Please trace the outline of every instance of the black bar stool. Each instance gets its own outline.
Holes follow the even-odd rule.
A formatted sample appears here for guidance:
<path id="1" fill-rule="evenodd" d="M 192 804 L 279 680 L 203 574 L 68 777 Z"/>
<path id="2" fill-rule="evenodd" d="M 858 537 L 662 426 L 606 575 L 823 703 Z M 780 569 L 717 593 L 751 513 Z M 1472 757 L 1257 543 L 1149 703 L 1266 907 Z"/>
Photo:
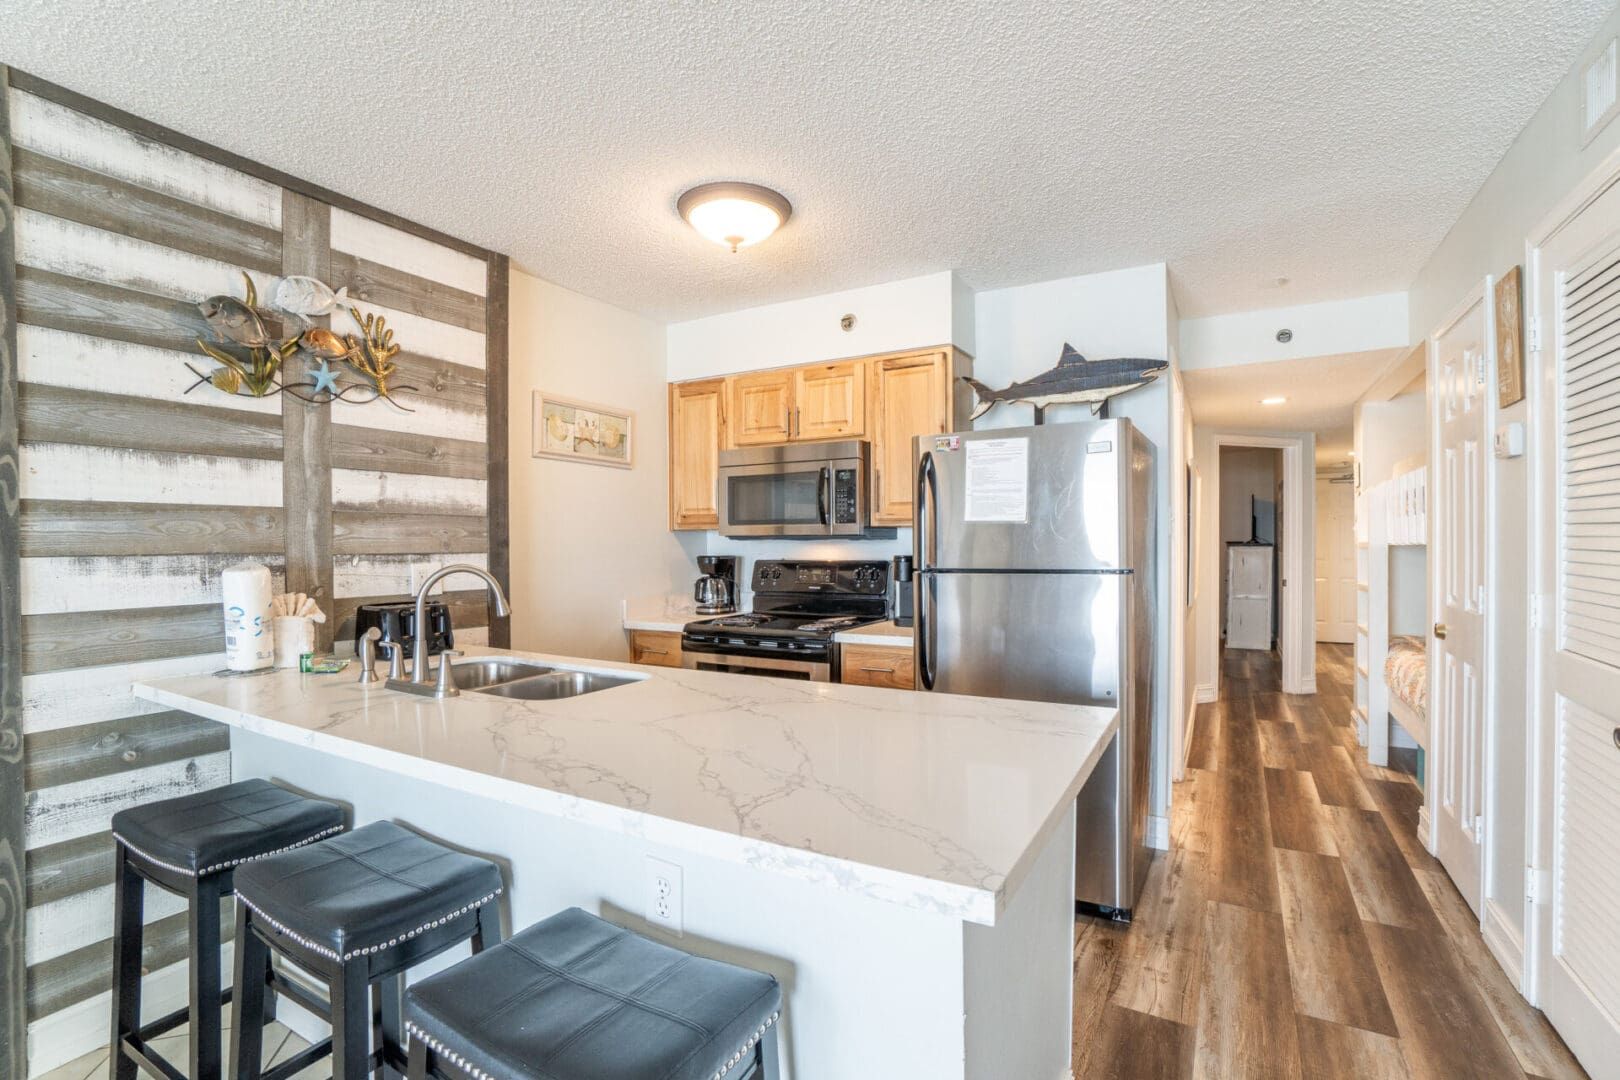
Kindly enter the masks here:
<path id="1" fill-rule="evenodd" d="M 500 941 L 497 900 L 503 886 L 495 863 L 450 849 L 389 822 L 374 822 L 327 841 L 255 862 L 236 876 L 237 917 L 231 1055 L 235 1080 L 270 1080 L 290 1076 L 330 1053 L 334 1080 L 358 1080 L 370 1070 L 380 1078 L 386 1065 L 403 1071 L 406 1061 L 400 1022 L 400 992 L 407 969 L 467 940 L 475 953 Z M 264 1073 L 262 1069 L 263 998 L 273 950 L 328 984 L 330 1008 L 277 982 L 277 989 L 331 1020 L 333 1035 Z"/>
<path id="2" fill-rule="evenodd" d="M 221 988 L 220 899 L 232 889 L 234 872 L 248 863 L 340 833 L 344 827 L 344 810 L 333 804 L 301 796 L 264 780 L 256 779 L 119 811 L 111 821 L 115 841 L 111 1080 L 133 1080 L 139 1067 L 159 1076 L 178 1077 L 177 1069 L 148 1046 L 148 1041 L 189 1021 L 189 1075 L 192 1080 L 218 1080 L 222 1075 L 221 1009 L 231 996 L 230 988 Z M 190 1005 L 141 1026 L 141 973 L 144 891 L 147 882 L 188 899 L 190 936 Z M 260 982 L 258 999 L 261 1015 L 274 1006 Z"/>
<path id="3" fill-rule="evenodd" d="M 781 1003 L 780 985 L 771 975 L 691 955 L 647 939 L 575 908 L 566 910 L 514 935 L 510 940 L 412 985 L 406 995 L 410 1080 L 645 1080 L 651 1076 L 666 1080 L 776 1080 L 780 1076 L 776 1036 Z"/>

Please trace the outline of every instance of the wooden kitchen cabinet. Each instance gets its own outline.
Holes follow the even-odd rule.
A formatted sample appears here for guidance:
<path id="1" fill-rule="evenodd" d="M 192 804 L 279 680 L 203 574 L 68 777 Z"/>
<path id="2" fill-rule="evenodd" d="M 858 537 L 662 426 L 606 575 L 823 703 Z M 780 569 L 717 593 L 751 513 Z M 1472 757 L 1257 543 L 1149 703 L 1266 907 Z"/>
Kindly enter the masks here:
<path id="1" fill-rule="evenodd" d="M 795 373 L 791 368 L 745 374 L 727 379 L 728 408 L 731 419 L 731 445 L 737 447 L 778 444 L 790 441 Z"/>
<path id="2" fill-rule="evenodd" d="M 914 689 L 914 669 L 913 650 L 909 648 L 858 644 L 841 644 L 840 648 L 840 681 L 845 684 L 864 685 L 909 690 Z"/>
<path id="3" fill-rule="evenodd" d="M 873 525 L 911 525 L 914 500 L 913 463 L 913 437 L 967 429 L 967 390 L 958 383 L 959 376 L 971 374 L 966 355 L 947 348 L 874 358 L 869 361 L 870 402 L 869 409 L 873 461 L 871 517 Z"/>
<path id="4" fill-rule="evenodd" d="M 630 635 L 631 663 L 670 667 L 680 667 L 682 661 L 681 636 L 680 632 L 662 631 L 632 630 Z"/>
<path id="5" fill-rule="evenodd" d="M 857 360 L 794 369 L 791 441 L 805 441 L 858 438 L 865 434 L 867 410 L 866 364 Z"/>
<path id="6" fill-rule="evenodd" d="M 718 528 L 718 455 L 727 438 L 726 379 L 670 384 L 669 459 L 669 512 L 671 530 Z"/>

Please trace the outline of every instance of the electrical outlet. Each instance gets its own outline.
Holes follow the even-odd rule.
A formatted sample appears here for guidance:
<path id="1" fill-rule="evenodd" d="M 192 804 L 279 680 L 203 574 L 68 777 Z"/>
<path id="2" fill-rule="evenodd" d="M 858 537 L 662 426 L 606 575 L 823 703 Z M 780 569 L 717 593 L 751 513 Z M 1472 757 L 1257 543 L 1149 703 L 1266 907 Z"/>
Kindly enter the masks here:
<path id="1" fill-rule="evenodd" d="M 683 901 L 682 870 L 680 866 L 649 856 L 646 861 L 646 920 L 680 937 L 683 932 Z"/>

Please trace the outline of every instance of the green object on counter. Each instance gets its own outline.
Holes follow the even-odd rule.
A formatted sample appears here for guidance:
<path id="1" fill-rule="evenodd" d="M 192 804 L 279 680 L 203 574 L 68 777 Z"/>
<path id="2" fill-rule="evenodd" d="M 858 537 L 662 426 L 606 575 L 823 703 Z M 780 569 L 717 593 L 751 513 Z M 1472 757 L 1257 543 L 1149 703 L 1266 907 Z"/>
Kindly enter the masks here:
<path id="1" fill-rule="evenodd" d="M 350 660 L 332 655 L 317 656 L 312 653 L 305 653 L 300 656 L 299 670 L 304 673 L 328 674 L 342 672 L 348 665 Z"/>

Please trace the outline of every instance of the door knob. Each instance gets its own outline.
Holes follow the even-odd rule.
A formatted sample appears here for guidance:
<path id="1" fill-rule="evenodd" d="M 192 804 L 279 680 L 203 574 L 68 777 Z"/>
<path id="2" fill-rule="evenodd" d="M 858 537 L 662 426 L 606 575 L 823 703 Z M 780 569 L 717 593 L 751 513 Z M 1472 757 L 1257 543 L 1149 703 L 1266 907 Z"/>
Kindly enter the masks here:
<path id="1" fill-rule="evenodd" d="M 1434 636 L 1439 639 L 1443 640 L 1447 637 L 1448 629 L 1446 625 L 1442 623 L 1435 623 L 1433 629 Z"/>

